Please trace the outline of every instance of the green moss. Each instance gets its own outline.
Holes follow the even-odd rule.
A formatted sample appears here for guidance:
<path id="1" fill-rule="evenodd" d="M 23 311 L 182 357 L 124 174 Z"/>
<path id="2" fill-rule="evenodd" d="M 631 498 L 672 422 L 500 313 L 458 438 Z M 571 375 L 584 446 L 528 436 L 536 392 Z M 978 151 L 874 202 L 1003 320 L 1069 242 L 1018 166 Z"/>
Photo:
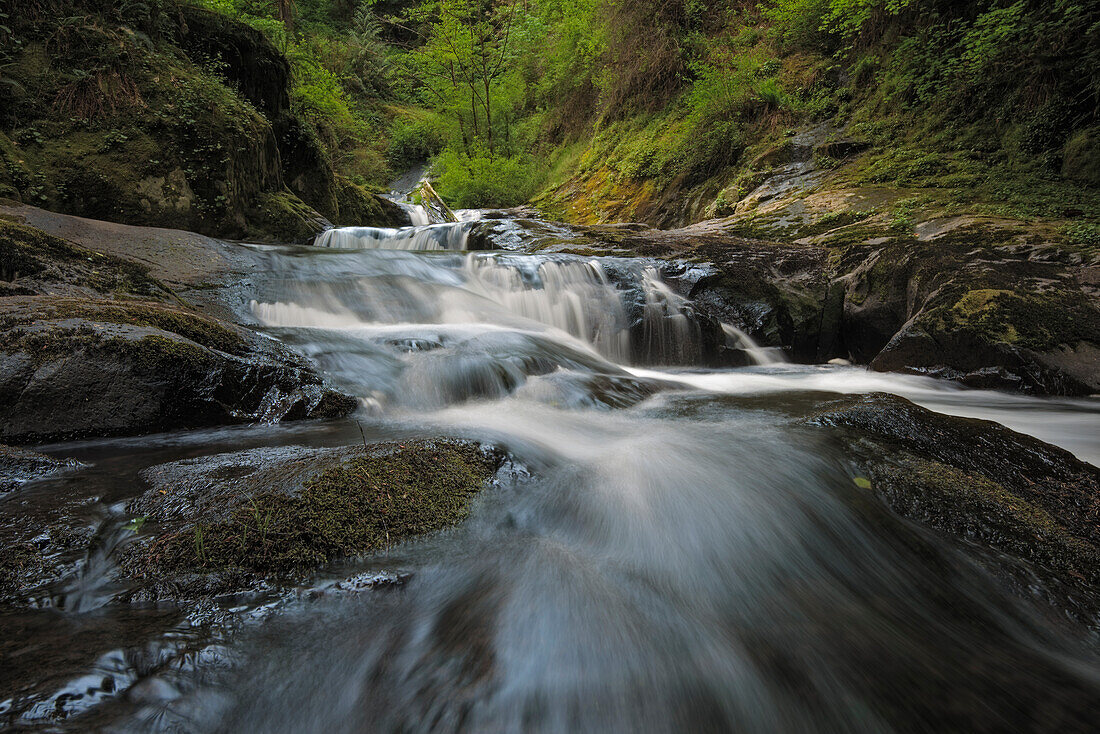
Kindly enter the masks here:
<path id="1" fill-rule="evenodd" d="M 137 339 L 113 336 L 86 324 L 73 328 L 43 328 L 39 329 L 9 328 L 0 334 L 0 349 L 10 352 L 24 352 L 30 354 L 39 365 L 84 350 L 119 356 L 148 373 L 172 373 L 182 367 L 199 369 L 209 367 L 217 358 L 204 347 L 188 342 L 157 335 L 150 335 Z"/>
<path id="2" fill-rule="evenodd" d="M 308 480 L 297 495 L 263 492 L 240 504 L 225 521 L 197 526 L 158 538 L 148 549 L 145 573 L 159 574 L 172 571 L 209 571 L 241 568 L 264 574 L 283 574 L 313 568 L 342 557 L 379 550 L 407 538 L 452 526 L 467 517 L 470 501 L 490 477 L 494 463 L 474 445 L 412 442 L 388 447 L 389 451 L 374 451 L 324 471 Z"/>
<path id="3" fill-rule="evenodd" d="M 342 176 L 336 176 L 336 193 L 339 211 L 339 219 L 337 223 L 342 226 L 364 226 L 397 227 L 409 224 L 407 216 L 396 206 Z"/>
<path id="4" fill-rule="evenodd" d="M 1062 174 L 1068 178 L 1092 186 L 1100 186 L 1100 127 L 1094 127 L 1080 131 L 1069 139 L 1063 151 L 1063 161 Z"/>
<path id="5" fill-rule="evenodd" d="M 192 63 L 171 48 L 143 41 L 132 32 L 89 18 L 81 28 L 79 43 L 52 41 L 47 54 L 45 39 L 27 39 L 4 74 L 30 92 L 11 112 L 14 127 L 12 149 L 3 151 L 8 180 L 22 201 L 78 215 L 127 223 L 179 227 L 221 236 L 243 236 L 247 230 L 245 214 L 260 192 L 279 189 L 280 183 L 276 142 L 268 121 L 208 69 Z"/>
<path id="6" fill-rule="evenodd" d="M 1083 340 L 1095 340 L 1100 332 L 1100 314 L 1080 292 L 1056 291 L 1047 293 L 1014 291 L 1005 289 L 982 288 L 967 291 L 949 307 L 940 307 L 927 317 L 928 321 L 943 331 L 963 330 L 977 333 L 987 340 L 1015 345 L 1038 351 L 1046 351 L 1061 345 L 1074 345 Z"/>
<path id="7" fill-rule="evenodd" d="M 260 239 L 267 239 L 304 242 L 322 231 L 317 212 L 288 190 L 278 192 L 261 194 L 258 198 L 257 208 L 252 211 L 250 219 L 253 223 L 253 233 Z"/>

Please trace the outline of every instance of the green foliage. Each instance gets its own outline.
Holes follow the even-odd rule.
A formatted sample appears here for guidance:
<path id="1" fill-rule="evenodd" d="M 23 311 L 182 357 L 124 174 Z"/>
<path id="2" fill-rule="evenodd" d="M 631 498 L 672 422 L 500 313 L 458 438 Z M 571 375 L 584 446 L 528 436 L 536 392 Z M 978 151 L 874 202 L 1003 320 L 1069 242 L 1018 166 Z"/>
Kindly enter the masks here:
<path id="1" fill-rule="evenodd" d="M 434 162 L 439 178 L 436 190 L 450 204 L 458 208 L 509 207 L 525 203 L 534 192 L 539 180 L 539 171 L 537 166 L 516 156 L 506 157 L 491 157 L 484 152 L 479 151 L 472 155 L 448 147 Z"/>
<path id="2" fill-rule="evenodd" d="M 1066 235 L 1072 244 L 1092 248 L 1100 247 L 1100 224 L 1082 222 L 1071 225 L 1066 229 Z"/>
<path id="3" fill-rule="evenodd" d="M 300 0 L 292 5 L 297 14 L 288 22 L 279 13 L 279 4 L 257 0 L 195 0 L 205 7 L 244 22 L 263 33 L 285 54 L 291 65 L 291 100 L 293 109 L 318 137 L 335 166 L 344 174 L 379 184 L 390 176 L 386 161 L 386 119 L 380 103 L 392 94 L 392 50 L 382 38 L 382 27 L 370 0 L 348 3 L 325 0 Z"/>
<path id="4" fill-rule="evenodd" d="M 447 133 L 445 127 L 439 119 L 433 116 L 409 118 L 398 117 L 391 126 L 389 147 L 387 151 L 387 158 L 394 170 L 403 170 L 424 162 L 441 151 L 444 147 Z"/>

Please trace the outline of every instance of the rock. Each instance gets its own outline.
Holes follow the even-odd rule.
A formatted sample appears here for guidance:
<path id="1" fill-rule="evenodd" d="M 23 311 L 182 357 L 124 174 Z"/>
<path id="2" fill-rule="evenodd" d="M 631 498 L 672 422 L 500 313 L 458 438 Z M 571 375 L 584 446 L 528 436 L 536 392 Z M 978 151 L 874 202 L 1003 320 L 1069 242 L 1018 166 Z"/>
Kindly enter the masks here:
<path id="1" fill-rule="evenodd" d="M 80 246 L 26 226 L 0 221 L 0 271 L 35 296 L 8 296 L 0 300 L 0 440 L 17 443 L 76 437 L 125 435 L 218 424 L 334 417 L 350 413 L 359 406 L 355 399 L 330 390 L 308 362 L 279 343 L 184 306 L 172 289 L 150 274 L 149 267 Z"/>
<path id="2" fill-rule="evenodd" d="M 340 226 L 372 226 L 398 228 L 411 225 L 412 221 L 406 211 L 390 200 L 371 192 L 341 176 L 336 176 L 339 216 L 337 221 Z"/>
<path id="3" fill-rule="evenodd" d="M 66 319 L 57 323 L 14 328 L 0 336 L 0 440 L 17 443 L 94 436 L 127 435 L 224 424 L 331 416 L 350 413 L 358 402 L 325 388 L 320 377 L 302 359 L 276 347 L 260 350 L 242 340 L 235 355 L 173 332 L 151 327 L 104 323 L 81 319 Z"/>
<path id="4" fill-rule="evenodd" d="M 451 526 L 467 516 L 470 498 L 486 484 L 503 463 L 502 453 L 471 442 L 445 439 L 334 448 L 270 447 L 176 462 L 147 469 L 142 476 L 151 489 L 130 502 L 126 511 L 148 521 L 140 541 L 128 547 L 119 562 L 124 574 L 136 585 L 125 597 L 130 600 L 190 598 L 250 589 L 266 583 L 297 583 L 321 565 L 346 556 L 376 551 L 406 538 Z"/>
<path id="5" fill-rule="evenodd" d="M 827 403 L 810 423 L 837 428 L 841 439 L 858 462 L 871 492 L 900 516 L 961 541 L 960 547 L 1011 583 L 1022 596 L 1035 596 L 1029 586 L 1039 577 L 1050 601 L 1091 625 L 1096 625 L 1100 611 L 1100 469 L 1075 458 L 1071 453 L 992 422 L 939 415 L 895 396 L 875 395 Z"/>
<path id="6" fill-rule="evenodd" d="M 183 4 L 176 7 L 174 32 L 176 41 L 192 61 L 203 64 L 216 59 L 221 65 L 221 73 L 240 90 L 242 95 L 271 121 L 290 108 L 290 64 L 264 33 L 244 23 L 236 22 L 225 15 L 192 5 Z"/>
<path id="7" fill-rule="evenodd" d="M 29 482 L 59 474 L 80 467 L 80 463 L 73 460 L 58 459 L 41 453 L 0 444 L 0 494 L 11 491 Z"/>
<path id="8" fill-rule="evenodd" d="M 972 386 L 1002 388 L 1049 394 L 1082 395 L 1100 390 L 1100 299 L 1084 277 L 1089 269 L 1069 252 L 1026 227 L 1010 221 L 958 218 L 928 221 L 914 228 L 916 234 L 873 236 L 878 230 L 863 224 L 842 228 L 816 241 L 832 249 L 838 283 L 845 288 L 843 319 L 839 331 L 845 349 L 859 362 L 869 363 L 875 370 L 916 372 L 957 380 Z"/>
<path id="9" fill-rule="evenodd" d="M 312 157 L 280 147 L 280 133 L 291 124 L 289 105 L 290 64 L 261 32 L 239 21 L 185 3 L 157 11 L 158 22 L 140 31 L 116 26 L 118 19 L 106 8 L 88 8 L 87 22 L 108 32 L 85 34 L 81 47 L 52 48 L 46 36 L 19 22 L 7 67 L 8 87 L 22 90 L 17 100 L 4 99 L 5 131 L 34 130 L 30 140 L 11 140 L 0 133 L 0 191 L 7 197 L 74 215 L 123 223 L 180 228 L 217 236 L 266 241 L 301 240 L 301 229 L 320 215 L 311 206 L 333 205 L 327 215 L 336 216 L 332 167 L 317 144 L 311 149 Z M 323 186 L 292 192 L 283 183 L 301 179 L 304 159 L 316 164 Z M 129 58 L 125 68 L 88 69 L 87 58 Z M 214 60 L 227 84 L 201 69 Z"/>

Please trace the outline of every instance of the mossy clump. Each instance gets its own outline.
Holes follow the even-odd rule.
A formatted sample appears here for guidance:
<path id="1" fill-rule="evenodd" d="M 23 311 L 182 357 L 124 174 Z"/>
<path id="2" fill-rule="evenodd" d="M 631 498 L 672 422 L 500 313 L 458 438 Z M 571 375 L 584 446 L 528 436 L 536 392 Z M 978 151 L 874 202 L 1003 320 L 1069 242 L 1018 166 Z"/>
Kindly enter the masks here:
<path id="1" fill-rule="evenodd" d="M 320 219 L 318 213 L 289 191 L 260 194 L 257 199 L 257 207 L 249 214 L 260 239 L 300 242 L 304 243 L 323 231 L 324 225 Z"/>
<path id="2" fill-rule="evenodd" d="M 988 341 L 999 342 L 1038 351 L 1047 351 L 1061 345 L 1073 346 L 1082 341 L 1095 340 L 1100 332 L 1100 312 L 1080 293 L 1066 291 L 1040 292 L 1020 292 L 1004 289 L 981 288 L 967 291 L 951 305 L 934 309 L 924 320 L 942 331 L 969 331 Z"/>
<path id="3" fill-rule="evenodd" d="M 342 176 L 336 176 L 336 193 L 339 213 L 337 225 L 346 226 L 372 226 L 395 227 L 406 226 L 412 224 L 407 215 L 398 206 L 372 193 L 363 187 Z"/>
<path id="4" fill-rule="evenodd" d="M 490 478 L 498 462 L 478 446 L 466 443 L 419 441 L 373 448 L 362 455 L 331 467 L 310 478 L 296 494 L 266 491 L 240 501 L 223 521 L 197 524 L 161 535 L 147 547 L 136 575 L 153 577 L 167 573 L 218 572 L 235 569 L 261 574 L 281 576 L 312 569 L 339 558 L 376 551 L 411 537 L 453 526 L 468 516 L 470 500 Z"/>
<path id="5" fill-rule="evenodd" d="M 74 328 L 30 329 L 15 328 L 0 334 L 0 350 L 11 352 L 24 352 L 30 354 L 38 364 L 69 355 L 79 350 L 85 350 L 124 357 L 131 364 L 150 374 L 160 372 L 171 375 L 182 368 L 209 369 L 216 361 L 216 357 L 206 349 L 190 342 L 154 334 L 135 339 L 108 335 L 87 324 Z"/>

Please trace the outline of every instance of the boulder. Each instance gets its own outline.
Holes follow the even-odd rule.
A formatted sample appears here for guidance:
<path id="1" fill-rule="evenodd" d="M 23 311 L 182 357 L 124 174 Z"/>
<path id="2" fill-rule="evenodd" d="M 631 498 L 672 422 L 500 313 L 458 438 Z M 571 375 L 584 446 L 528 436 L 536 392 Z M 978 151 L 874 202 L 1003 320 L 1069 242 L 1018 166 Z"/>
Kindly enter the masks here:
<path id="1" fill-rule="evenodd" d="M 151 488 L 128 504 L 126 512 L 143 520 L 141 537 L 126 549 L 119 563 L 132 588 L 125 596 L 131 600 L 192 598 L 253 588 L 268 582 L 297 583 L 322 565 L 347 556 L 377 551 L 405 539 L 454 525 L 467 516 L 471 498 L 490 481 L 503 462 L 503 453 L 473 442 L 443 439 L 329 448 L 269 447 L 175 462 L 150 468 L 141 475 Z"/>
<path id="2" fill-rule="evenodd" d="M 79 462 L 61 459 L 25 449 L 0 444 L 0 495 L 18 488 L 24 484 L 80 467 Z"/>
<path id="3" fill-rule="evenodd" d="M 960 548 L 1009 583 L 1022 596 L 1044 600 L 1089 625 L 1095 625 L 1100 609 L 1100 470 L 1065 451 L 992 422 L 940 415 L 895 396 L 879 394 L 843 399 L 824 405 L 809 423 L 833 428 L 854 458 L 861 473 L 858 484 L 900 516 L 958 541 Z"/>

